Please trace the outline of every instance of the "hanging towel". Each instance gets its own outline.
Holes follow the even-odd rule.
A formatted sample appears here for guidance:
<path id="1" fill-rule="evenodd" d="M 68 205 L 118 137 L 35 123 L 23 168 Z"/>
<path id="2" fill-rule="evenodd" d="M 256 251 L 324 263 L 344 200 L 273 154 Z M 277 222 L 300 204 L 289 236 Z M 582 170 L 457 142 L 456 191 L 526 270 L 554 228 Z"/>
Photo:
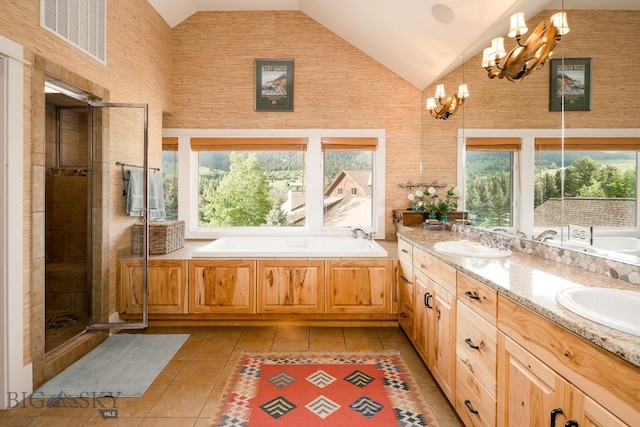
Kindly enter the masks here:
<path id="1" fill-rule="evenodd" d="M 144 209 L 144 194 L 143 190 L 144 184 L 142 169 L 130 169 L 125 172 L 126 179 L 127 207 L 126 205 L 127 214 L 131 216 L 140 216 L 141 209 Z M 149 213 L 149 220 L 156 220 L 163 219 L 166 217 L 164 201 L 162 174 L 149 172 L 148 181 Z"/>
<path id="2" fill-rule="evenodd" d="M 140 169 L 129 169 L 125 171 L 125 187 L 127 199 L 126 211 L 129 216 L 139 216 L 142 209 L 144 209 L 144 198 L 143 186 L 144 188 L 143 171 Z"/>
<path id="3" fill-rule="evenodd" d="M 165 219 L 166 215 L 165 211 L 163 187 L 162 174 L 158 173 L 153 173 L 149 172 L 149 188 L 148 192 L 149 200 L 149 220 L 156 220 Z"/>

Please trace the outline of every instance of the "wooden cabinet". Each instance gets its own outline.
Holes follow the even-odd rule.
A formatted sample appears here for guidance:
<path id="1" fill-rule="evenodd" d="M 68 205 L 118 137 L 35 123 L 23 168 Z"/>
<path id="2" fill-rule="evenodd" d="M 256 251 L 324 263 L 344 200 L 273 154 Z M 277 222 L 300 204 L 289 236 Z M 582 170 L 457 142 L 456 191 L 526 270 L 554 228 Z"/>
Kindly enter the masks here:
<path id="1" fill-rule="evenodd" d="M 148 264 L 148 313 L 180 314 L 188 312 L 187 301 L 187 262 L 178 260 L 157 261 L 151 260 Z M 124 260 L 119 262 L 119 279 L 120 287 L 119 310 L 120 314 L 142 314 L 143 292 L 142 280 L 143 276 L 142 260 Z"/>
<path id="2" fill-rule="evenodd" d="M 415 331 L 415 347 L 422 356 L 434 377 L 443 390 L 452 403 L 455 397 L 455 380 L 456 360 L 455 347 L 456 327 L 455 270 L 420 249 L 413 248 L 413 260 L 415 295 L 414 301 Z"/>
<path id="3" fill-rule="evenodd" d="M 466 426 L 477 426 L 494 427 L 496 423 L 496 392 L 497 330 L 496 326 L 497 306 L 497 292 L 458 271 L 457 276 L 457 294 L 456 355 L 457 359 L 456 380 L 456 394 L 455 407 Z"/>
<path id="4" fill-rule="evenodd" d="M 244 313 L 255 313 L 255 261 L 211 260 L 191 260 L 189 272 L 190 294 L 190 313 L 225 313 L 229 314 Z"/>
<path id="5" fill-rule="evenodd" d="M 401 258 L 399 259 L 398 282 L 398 291 L 399 295 L 398 308 L 398 322 L 400 326 L 406 333 L 410 340 L 414 340 L 414 286 L 413 269 L 410 261 Z"/>
<path id="6" fill-rule="evenodd" d="M 563 426 L 567 420 L 564 410 L 567 398 L 565 394 L 567 383 L 563 378 L 509 338 L 499 333 L 498 340 L 498 391 L 497 414 L 499 427 L 526 426 Z M 555 423 L 550 423 L 551 417 L 555 417 Z"/>
<path id="7" fill-rule="evenodd" d="M 452 294 L 444 290 L 444 288 L 435 283 L 434 286 L 434 314 L 435 318 L 432 324 L 430 339 L 429 350 L 431 357 L 431 372 L 451 402 L 455 402 L 455 383 L 456 355 L 455 351 L 456 337 L 456 299 Z"/>
<path id="8" fill-rule="evenodd" d="M 257 313 L 323 313 L 325 308 L 324 303 L 324 261 L 296 260 L 259 260 L 257 264 Z"/>
<path id="9" fill-rule="evenodd" d="M 392 288 L 393 284 L 393 264 L 391 260 L 350 260 L 348 261 L 326 261 L 326 271 L 327 313 L 347 313 L 356 314 L 391 313 Z"/>
<path id="10" fill-rule="evenodd" d="M 588 427 L 622 427 L 626 424 L 579 389 L 572 385 L 544 363 L 506 336 L 499 334 L 499 360 L 498 365 L 499 389 L 498 414 L 499 419 L 498 426 L 529 425 L 538 425 Z M 634 420 L 640 422 L 640 418 Z"/>
<path id="11" fill-rule="evenodd" d="M 455 407 L 467 426 L 495 426 L 496 402 L 496 364 L 497 342 L 497 329 L 464 304 L 458 299 L 457 304 L 457 324 L 456 355 L 457 359 L 456 382 L 456 396 Z"/>
<path id="12" fill-rule="evenodd" d="M 466 426 L 502 427 L 523 426 L 556 426 L 603 427 L 640 426 L 640 368 L 585 340 L 482 283 L 444 263 L 418 247 L 399 238 L 398 245 L 401 272 L 413 269 L 413 281 L 404 281 L 399 274 L 400 313 L 412 313 L 414 321 L 410 323 L 407 317 L 399 316 L 399 322 Z M 410 297 L 402 298 L 413 287 L 413 311 L 405 307 L 412 302 Z M 413 264 L 408 268 L 408 258 Z"/>
<path id="13" fill-rule="evenodd" d="M 640 394 L 640 368 L 632 365 L 611 353 L 601 349 L 506 297 L 499 295 L 498 300 L 498 326 L 506 337 L 499 336 L 498 363 L 498 412 L 500 419 L 508 424 L 509 410 L 515 411 L 513 403 L 520 394 L 522 386 L 511 380 L 515 368 L 525 372 L 528 368 L 527 362 L 545 367 L 536 370 L 540 379 L 536 379 L 540 389 L 533 397 L 540 399 L 557 392 L 552 387 L 552 373 L 564 379 L 564 387 L 570 390 L 570 395 L 553 401 L 554 408 L 549 409 L 547 405 L 538 404 L 536 409 L 528 408 L 527 412 L 533 411 L 532 416 L 542 419 L 549 417 L 549 411 L 557 407 L 563 409 L 564 415 L 558 417 L 557 425 L 561 426 L 569 420 L 577 420 L 580 426 L 614 426 L 620 423 L 635 426 L 640 425 L 640 402 L 637 398 Z M 521 355 L 515 358 L 512 354 Z"/>
<path id="14" fill-rule="evenodd" d="M 414 277 L 415 295 L 413 299 L 414 303 L 413 311 L 415 319 L 414 324 L 414 346 L 427 366 L 431 369 L 435 356 L 433 350 L 435 343 L 432 343 L 434 333 L 432 330 L 435 323 L 434 300 L 434 282 L 427 276 L 419 270 L 414 270 Z"/>
<path id="15" fill-rule="evenodd" d="M 611 413 L 575 387 L 571 387 L 571 397 L 571 416 L 573 420 L 577 421 L 580 427 L 623 427 L 627 425 Z M 640 419 L 637 419 L 638 423 L 640 423 Z"/>

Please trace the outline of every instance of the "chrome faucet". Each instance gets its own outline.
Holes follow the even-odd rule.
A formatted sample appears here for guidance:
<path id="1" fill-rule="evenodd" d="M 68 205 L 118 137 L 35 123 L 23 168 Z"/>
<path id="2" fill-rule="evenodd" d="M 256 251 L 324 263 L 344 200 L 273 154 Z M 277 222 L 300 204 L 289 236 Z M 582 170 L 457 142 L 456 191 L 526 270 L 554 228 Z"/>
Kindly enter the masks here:
<path id="1" fill-rule="evenodd" d="M 478 233 L 480 237 L 480 241 L 482 245 L 487 246 L 493 248 L 498 248 L 499 246 L 497 241 L 487 232 L 479 229 Z"/>
<path id="2" fill-rule="evenodd" d="M 552 235 L 553 236 L 557 235 L 557 232 L 554 230 L 546 230 L 542 232 L 537 236 L 533 239 L 538 241 L 543 242 L 549 239 L 553 239 Z"/>
<path id="3" fill-rule="evenodd" d="M 527 234 L 519 230 L 518 229 L 515 233 L 516 236 L 519 237 L 528 239 L 530 237 Z"/>
<path id="4" fill-rule="evenodd" d="M 353 238 L 357 238 L 358 236 L 358 232 L 362 232 L 362 237 L 367 240 L 372 240 L 374 232 L 367 233 L 366 231 L 359 227 L 355 228 L 352 228 L 351 230 Z"/>

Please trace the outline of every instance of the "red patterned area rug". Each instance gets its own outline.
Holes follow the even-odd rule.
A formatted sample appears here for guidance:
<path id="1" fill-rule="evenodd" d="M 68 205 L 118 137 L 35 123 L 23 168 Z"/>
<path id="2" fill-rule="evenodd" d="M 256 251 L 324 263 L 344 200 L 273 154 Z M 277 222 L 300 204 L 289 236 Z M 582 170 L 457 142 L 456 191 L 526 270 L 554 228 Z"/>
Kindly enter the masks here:
<path id="1" fill-rule="evenodd" d="M 275 427 L 280 426 L 295 427 L 320 426 L 343 427 L 387 427 L 438 426 L 419 389 L 397 351 L 326 353 L 307 352 L 265 353 L 244 352 L 240 357 L 238 365 L 229 379 L 212 420 L 212 427 Z"/>

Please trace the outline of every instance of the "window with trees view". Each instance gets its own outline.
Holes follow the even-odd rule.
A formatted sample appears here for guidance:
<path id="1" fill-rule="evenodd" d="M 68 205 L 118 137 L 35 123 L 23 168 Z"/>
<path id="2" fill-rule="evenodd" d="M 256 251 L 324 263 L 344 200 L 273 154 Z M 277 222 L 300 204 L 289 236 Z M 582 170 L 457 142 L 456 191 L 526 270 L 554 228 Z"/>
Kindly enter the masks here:
<path id="1" fill-rule="evenodd" d="M 304 183 L 306 139 L 300 138 L 249 139 L 243 140 L 220 138 L 194 138 L 191 142 L 191 150 L 198 152 L 198 227 L 261 227 L 304 226 L 304 215 L 298 214 L 305 209 L 304 196 Z"/>
<path id="2" fill-rule="evenodd" d="M 162 166 L 163 188 L 165 207 L 166 220 L 178 220 L 178 147 L 177 138 L 163 138 L 162 150 Z"/>
<path id="3" fill-rule="evenodd" d="M 384 185 L 384 166 L 383 130 L 366 130 L 361 132 L 380 136 L 360 137 L 355 130 L 344 131 L 347 135 L 327 137 L 318 133 L 335 134 L 335 131 L 317 130 L 284 132 L 280 135 L 252 137 L 260 131 L 238 131 L 220 131 L 224 136 L 191 137 L 187 136 L 177 137 L 180 149 L 172 153 L 168 145 L 163 147 L 163 171 L 165 186 L 165 206 L 177 214 L 179 201 L 181 219 L 187 222 L 187 237 L 214 237 L 222 235 L 250 233 L 267 234 L 276 229 L 286 233 L 321 234 L 327 232 L 335 233 L 344 228 L 361 226 L 375 232 L 384 230 Z M 248 135 L 228 137 L 235 133 Z M 178 159 L 181 171 L 177 171 Z M 271 135 L 277 131 L 266 131 Z M 178 174 L 182 179 L 178 184 Z"/>
<path id="4" fill-rule="evenodd" d="M 491 227 L 501 227 L 513 225 L 513 203 L 514 155 L 519 149 L 519 141 L 514 139 L 492 138 L 493 139 L 469 139 L 466 146 L 465 161 L 465 207 L 469 214 L 470 219 L 475 225 Z"/>
<path id="5" fill-rule="evenodd" d="M 569 225 L 616 227 L 635 227 L 637 222 L 637 156 L 640 146 L 638 139 L 624 136 L 624 131 L 606 130 L 588 130 L 589 137 L 568 135 L 563 139 L 556 136 L 538 136 L 534 134 L 554 135 L 549 131 L 522 130 L 522 137 L 468 137 L 465 141 L 463 170 L 465 186 L 465 207 L 473 224 L 490 227 L 513 227 L 517 229 L 530 231 Z M 499 135 L 515 134 L 519 131 L 497 130 L 481 130 L 476 134 L 485 135 L 492 133 Z"/>
<path id="6" fill-rule="evenodd" d="M 564 157 L 561 151 L 540 149 L 536 151 L 534 186 L 534 227 L 557 227 L 563 223 L 588 226 L 609 226 L 614 227 L 635 226 L 636 210 L 636 165 L 637 151 L 564 151 Z M 561 216 L 560 203 L 564 193 L 564 220 Z M 564 171 L 564 184 L 561 182 Z M 564 160 L 564 169 L 560 166 Z"/>

